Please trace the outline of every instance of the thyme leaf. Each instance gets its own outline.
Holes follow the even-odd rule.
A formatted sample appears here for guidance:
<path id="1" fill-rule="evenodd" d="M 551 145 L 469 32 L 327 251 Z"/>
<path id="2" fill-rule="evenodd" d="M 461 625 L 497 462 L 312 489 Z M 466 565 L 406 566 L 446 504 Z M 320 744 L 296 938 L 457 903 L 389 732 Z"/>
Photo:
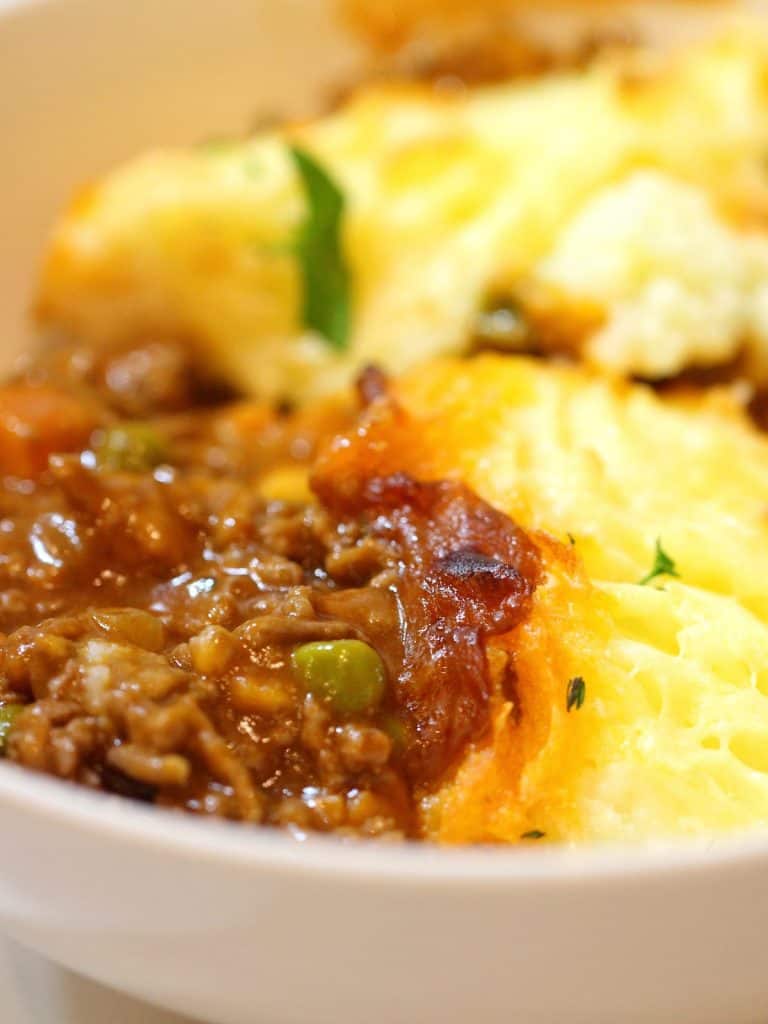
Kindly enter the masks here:
<path id="1" fill-rule="evenodd" d="M 582 677 L 578 676 L 573 678 L 568 682 L 566 698 L 566 709 L 569 713 L 574 710 L 578 710 L 583 706 L 586 695 L 586 685 L 585 681 Z"/>
<path id="2" fill-rule="evenodd" d="M 680 578 L 674 561 L 663 548 L 661 542 L 660 538 L 656 538 L 655 555 L 653 566 L 650 572 L 637 583 L 640 585 L 646 585 L 658 577 L 664 575 Z"/>

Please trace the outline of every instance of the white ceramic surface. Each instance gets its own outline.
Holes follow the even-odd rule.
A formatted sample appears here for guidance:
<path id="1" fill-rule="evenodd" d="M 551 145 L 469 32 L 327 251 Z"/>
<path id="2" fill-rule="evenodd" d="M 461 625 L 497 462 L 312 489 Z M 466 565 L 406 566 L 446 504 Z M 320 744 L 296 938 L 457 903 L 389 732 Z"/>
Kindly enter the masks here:
<path id="1" fill-rule="evenodd" d="M 648 850 L 594 850 L 446 851 L 365 846 L 346 847 L 318 839 L 300 845 L 280 835 L 184 818 L 68 787 L 5 765 L 0 777 L 0 919 L 14 938 L 67 966 L 156 1003 L 221 1024 L 414 1024 L 420 1022 L 506 1024 L 510 1021 L 588 1024 L 661 1021 L 677 1024 L 756 1024 L 768 1016 L 764 937 L 768 905 L 768 845 L 763 841 Z"/>
<path id="2" fill-rule="evenodd" d="M 0 764 L 0 923 L 15 939 L 92 978 L 184 1013 L 223 1024 L 511 1024 L 648 1024 L 751 1024 L 768 1019 L 768 972 L 765 968 L 765 923 L 768 918 L 768 841 L 750 840 L 653 849 L 474 851 L 345 846 L 317 839 L 300 845 L 279 834 L 196 821 L 84 792 Z M 0 2 L 0 345 L 5 361 L 23 342 L 23 314 L 44 229 L 71 186 L 148 143 L 194 138 L 238 128 L 257 111 L 312 103 L 319 85 L 343 78 L 356 61 L 318 0 L 40 0 Z M 122 1024 L 104 1011 L 105 1024 Z"/>
<path id="3" fill-rule="evenodd" d="M 2 995 L 1 1024 L 190 1024 L 190 1020 L 130 998 L 85 979 L 62 968 L 0 935 L 0 991 Z M 264 1021 L 253 1021 L 252 1024 L 270 1024 Z"/>

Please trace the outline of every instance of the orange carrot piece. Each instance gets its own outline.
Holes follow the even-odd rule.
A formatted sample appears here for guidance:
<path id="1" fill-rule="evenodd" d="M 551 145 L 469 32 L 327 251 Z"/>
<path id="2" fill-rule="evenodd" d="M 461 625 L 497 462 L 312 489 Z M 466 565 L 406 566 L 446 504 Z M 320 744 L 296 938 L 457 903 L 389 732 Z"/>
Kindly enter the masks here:
<path id="1" fill-rule="evenodd" d="M 34 478 L 46 469 L 50 454 L 77 450 L 87 442 L 89 435 L 96 425 L 93 415 L 74 397 L 53 387 L 13 384 L 0 388 L 0 476 L 15 476 L 23 478 Z"/>

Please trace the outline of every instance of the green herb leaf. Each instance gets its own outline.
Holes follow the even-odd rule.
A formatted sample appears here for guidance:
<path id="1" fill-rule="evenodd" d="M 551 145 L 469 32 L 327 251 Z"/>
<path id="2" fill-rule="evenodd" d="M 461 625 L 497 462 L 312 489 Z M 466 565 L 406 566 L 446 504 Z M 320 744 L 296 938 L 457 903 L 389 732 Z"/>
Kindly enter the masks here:
<path id="1" fill-rule="evenodd" d="M 663 549 L 660 538 L 657 538 L 655 548 L 655 558 L 652 570 L 644 577 L 639 581 L 639 585 L 646 585 L 661 575 L 666 575 L 680 578 L 674 561 Z"/>
<path id="2" fill-rule="evenodd" d="M 569 532 L 567 532 L 567 536 L 569 541 L 572 546 L 576 546 L 576 540 L 574 536 Z"/>
<path id="3" fill-rule="evenodd" d="M 545 832 L 538 830 L 532 830 L 523 834 L 519 837 L 523 840 L 538 840 L 543 838 L 546 836 Z"/>
<path id="4" fill-rule="evenodd" d="M 303 149 L 293 146 L 290 151 L 301 180 L 307 204 L 307 214 L 299 230 L 296 245 L 296 252 L 302 274 L 303 294 L 302 320 L 305 326 L 318 332 L 335 349 L 342 351 L 348 347 L 351 322 L 351 296 L 350 275 L 342 251 L 341 231 L 345 202 L 343 194 L 324 169 Z"/>
<path id="5" fill-rule="evenodd" d="M 569 681 L 567 689 L 566 706 L 567 712 L 580 709 L 584 703 L 586 694 L 586 683 L 582 677 L 575 677 Z"/>

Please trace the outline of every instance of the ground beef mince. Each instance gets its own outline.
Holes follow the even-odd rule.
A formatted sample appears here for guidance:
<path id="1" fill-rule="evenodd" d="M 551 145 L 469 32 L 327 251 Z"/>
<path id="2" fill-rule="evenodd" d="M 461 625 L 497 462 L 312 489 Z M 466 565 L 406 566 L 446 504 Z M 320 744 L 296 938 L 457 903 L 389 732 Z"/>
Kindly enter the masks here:
<path id="1" fill-rule="evenodd" d="M 134 799 L 242 821 L 366 836 L 418 836 L 417 798 L 451 769 L 468 743 L 481 737 L 489 724 L 491 694 L 504 667 L 486 657 L 486 641 L 515 627 L 528 612 L 537 572 L 535 548 L 515 525 L 458 483 L 421 483 L 401 473 L 317 481 L 315 496 L 307 490 L 306 471 L 322 441 L 349 424 L 356 411 L 336 406 L 300 413 L 243 405 L 201 381 L 180 346 L 154 342 L 103 356 L 72 346 L 53 350 L 0 391 L 0 742 L 4 756 L 27 767 Z M 385 401 L 385 383 L 369 371 L 361 391 L 364 401 Z"/>
<path id="2" fill-rule="evenodd" d="M 459 482 L 419 483 L 403 474 L 367 479 L 353 492 L 347 480 L 342 492 L 326 485 L 317 487 L 327 506 L 363 517 L 369 536 L 388 543 L 393 564 L 399 568 L 391 583 L 401 609 L 398 653 L 390 662 L 397 705 L 410 731 L 406 762 L 411 777 L 425 782 L 439 778 L 463 749 L 467 741 L 477 737 L 489 722 L 488 707 L 492 687 L 483 638 L 508 632 L 527 614 L 536 570 L 536 555 L 526 537 L 509 519 L 486 504 Z"/>

